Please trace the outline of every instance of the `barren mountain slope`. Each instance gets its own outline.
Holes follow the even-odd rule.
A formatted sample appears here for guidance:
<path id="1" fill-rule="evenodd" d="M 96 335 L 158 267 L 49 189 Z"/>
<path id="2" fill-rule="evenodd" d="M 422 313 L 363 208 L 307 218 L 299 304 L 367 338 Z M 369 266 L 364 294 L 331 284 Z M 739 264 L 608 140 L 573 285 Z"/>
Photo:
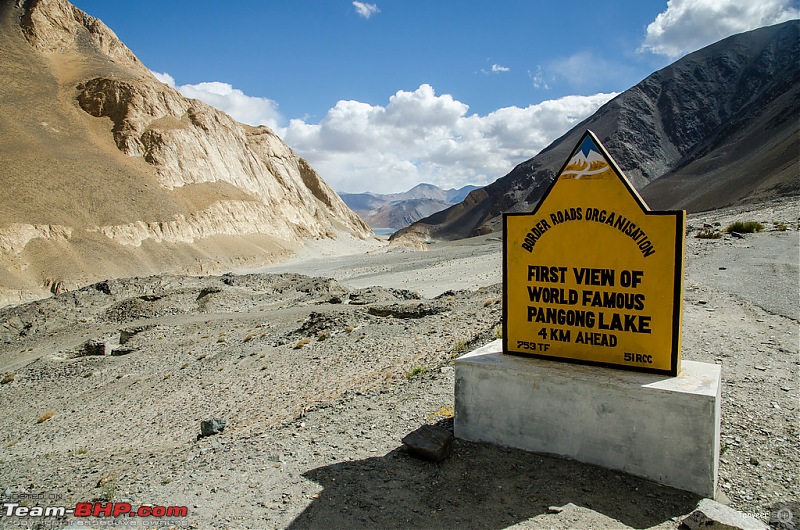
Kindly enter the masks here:
<path id="1" fill-rule="evenodd" d="M 611 101 L 531 159 L 518 165 L 506 176 L 486 187 L 471 193 L 462 203 L 423 219 L 398 234 L 447 239 L 461 238 L 498 230 L 502 213 L 532 210 L 587 128 L 595 133 L 652 208 L 697 211 L 800 193 L 800 131 L 797 120 L 800 110 L 800 21 L 796 20 L 736 35 L 693 53 L 655 73 Z"/>
<path id="2" fill-rule="evenodd" d="M 99 279 L 173 271 L 207 272 L 272 262 L 310 238 L 367 237 L 371 232 L 305 161 L 297 156 L 268 128 L 245 126 L 200 101 L 187 99 L 157 80 L 105 25 L 62 0 L 0 3 L 0 182 L 5 193 L 0 196 L 0 301 L 12 301 L 43 294 L 45 288 L 75 287 Z"/>

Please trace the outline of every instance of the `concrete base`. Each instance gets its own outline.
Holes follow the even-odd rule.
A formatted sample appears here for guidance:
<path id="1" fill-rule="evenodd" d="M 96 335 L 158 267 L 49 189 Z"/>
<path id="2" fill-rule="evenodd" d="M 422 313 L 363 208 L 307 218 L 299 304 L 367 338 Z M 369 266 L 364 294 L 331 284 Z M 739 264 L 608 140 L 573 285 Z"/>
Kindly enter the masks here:
<path id="1" fill-rule="evenodd" d="M 570 458 L 635 475 L 714 499 L 718 473 L 720 414 L 721 370 L 719 365 L 683 360 L 680 376 L 669 377 L 522 357 L 503 354 L 500 339 L 455 360 L 455 437 Z"/>

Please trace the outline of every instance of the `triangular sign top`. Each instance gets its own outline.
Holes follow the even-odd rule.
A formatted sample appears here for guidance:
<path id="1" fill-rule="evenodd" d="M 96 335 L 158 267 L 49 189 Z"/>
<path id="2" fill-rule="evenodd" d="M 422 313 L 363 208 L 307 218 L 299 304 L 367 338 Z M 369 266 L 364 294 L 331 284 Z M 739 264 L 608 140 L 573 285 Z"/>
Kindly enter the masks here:
<path id="1" fill-rule="evenodd" d="M 631 196 L 639 205 L 643 211 L 650 211 L 648 206 L 595 135 L 592 131 L 587 130 L 584 134 L 559 172 L 555 180 L 548 189 L 540 201 L 539 206 L 543 203 L 558 179 L 562 178 L 566 180 L 595 179 L 603 177 L 607 179 L 612 178 L 612 173 L 620 182 Z M 581 164 L 582 160 L 588 161 L 589 167 L 582 169 Z"/>
<path id="2" fill-rule="evenodd" d="M 685 212 L 655 212 L 650 210 L 593 133 L 586 131 L 532 213 L 504 215 L 503 334 L 503 352 L 671 375 L 680 372 L 680 351 L 683 275 Z"/>

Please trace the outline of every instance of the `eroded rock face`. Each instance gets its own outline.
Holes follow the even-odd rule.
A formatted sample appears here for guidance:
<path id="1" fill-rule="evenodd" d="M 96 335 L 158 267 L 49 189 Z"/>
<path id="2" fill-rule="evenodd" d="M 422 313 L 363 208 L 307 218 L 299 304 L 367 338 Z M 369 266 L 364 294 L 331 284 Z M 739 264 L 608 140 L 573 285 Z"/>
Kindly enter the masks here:
<path id="1" fill-rule="evenodd" d="M 0 235 L 0 252 L 6 253 L 10 255 L 18 255 L 30 241 L 35 239 L 54 240 L 64 241 L 69 239 L 72 234 L 72 229 L 68 227 L 55 225 L 34 225 L 15 223 L 5 226 Z"/>
<path id="2" fill-rule="evenodd" d="M 114 61 L 141 71 L 147 70 L 135 56 L 102 21 L 87 14 L 64 0 L 17 0 L 16 7 L 24 9 L 20 25 L 29 43 L 41 52 L 57 52 L 74 46 L 80 38 L 85 37 L 105 55 Z"/>
<path id="3" fill-rule="evenodd" d="M 219 201 L 207 209 L 161 222 L 141 221 L 124 225 L 99 227 L 102 233 L 120 243 L 139 246 L 143 240 L 191 243 L 197 239 L 208 236 L 259 233 L 285 238 L 291 234 L 300 237 L 331 237 L 336 230 L 333 224 L 337 221 L 362 238 L 371 231 L 304 160 L 298 156 L 268 127 L 250 127 L 237 122 L 224 113 L 199 101 L 186 99 L 175 90 L 156 81 L 136 84 L 107 78 L 96 78 L 77 86 L 77 99 L 82 109 L 93 116 L 111 118 L 114 138 L 119 149 L 130 157 L 141 157 L 155 168 L 161 185 L 169 190 L 200 183 L 226 182 L 250 195 L 251 201 Z"/>
<path id="4" fill-rule="evenodd" d="M 92 116 L 110 118 L 114 124 L 113 129 L 114 139 L 119 149 L 129 156 L 143 156 L 146 152 L 142 137 L 149 125 L 160 120 L 170 118 L 179 118 L 187 112 L 191 104 L 175 90 L 152 83 L 132 82 L 106 78 L 95 78 L 78 84 L 76 98 L 82 109 Z"/>
<path id="5" fill-rule="evenodd" d="M 102 169 L 77 154 L 43 148 L 46 142 L 34 143 L 30 161 L 20 158 L 12 170 L 0 168 L 0 182 L 12 188 L 20 186 L 20 167 L 35 173 L 41 194 L 33 193 L 34 197 L 48 196 L 50 172 L 60 183 L 76 181 L 84 187 L 81 193 L 62 195 L 39 208 L 21 208 L 19 215 L 0 219 L 0 266 L 14 282 L 7 284 L 0 273 L 0 304 L 5 291 L 34 286 L 42 291 L 46 278 L 57 277 L 70 287 L 120 275 L 185 271 L 218 272 L 240 263 L 263 264 L 309 240 L 346 236 L 364 239 L 373 234 L 367 225 L 352 212 L 304 159 L 298 157 L 270 128 L 244 125 L 205 103 L 184 97 L 175 89 L 159 82 L 107 26 L 64 0 L 21 0 L 0 10 L 0 35 L 14 52 L 1 57 L 0 72 L 20 70 L 24 61 L 42 113 L 61 121 L 42 123 L 23 111 L 13 117 L 24 132 L 16 137 L 35 138 L 45 129 L 61 147 L 68 144 L 81 153 L 104 156 Z M 20 154 L 29 152 L 26 145 L 7 141 Z M 97 189 L 106 200 L 86 198 Z M 125 264 L 117 271 L 108 269 L 109 264 Z"/>

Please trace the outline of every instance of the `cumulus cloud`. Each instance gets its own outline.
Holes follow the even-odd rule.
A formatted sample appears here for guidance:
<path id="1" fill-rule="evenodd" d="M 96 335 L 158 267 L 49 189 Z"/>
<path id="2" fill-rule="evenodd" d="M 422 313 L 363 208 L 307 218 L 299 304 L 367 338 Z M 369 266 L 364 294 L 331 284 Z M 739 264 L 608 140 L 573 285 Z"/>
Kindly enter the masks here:
<path id="1" fill-rule="evenodd" d="M 168 73 L 152 72 L 155 77 L 163 83 L 176 89 L 186 97 L 200 100 L 226 113 L 239 122 L 255 126 L 265 125 L 277 131 L 283 120 L 278 110 L 278 105 L 270 99 L 246 95 L 240 90 L 227 83 L 219 82 L 206 82 L 176 86 L 175 79 Z"/>
<path id="2" fill-rule="evenodd" d="M 731 35 L 764 26 L 775 24 L 800 17 L 800 11 L 795 0 L 760 0 L 756 2 L 749 0 L 669 0 L 665 11 L 659 14 L 653 22 L 648 25 L 641 51 L 648 51 L 674 59 Z"/>
<path id="3" fill-rule="evenodd" d="M 364 18 L 370 18 L 372 15 L 380 12 L 376 4 L 372 3 L 366 3 L 358 1 L 353 1 L 352 4 L 355 8 L 358 15 Z"/>
<path id="4" fill-rule="evenodd" d="M 152 74 L 161 82 L 171 87 L 175 88 L 175 80 L 170 74 L 166 73 L 162 73 L 151 71 Z"/>
<path id="5" fill-rule="evenodd" d="M 593 113 L 616 94 L 597 94 L 590 96 L 570 96 L 525 107 L 506 107 L 483 116 L 468 113 L 468 105 L 456 100 L 449 94 L 437 95 L 430 85 L 424 84 L 412 92 L 400 90 L 390 98 L 387 106 L 373 105 L 355 101 L 339 101 L 317 125 L 291 119 L 287 128 L 281 131 L 286 142 L 302 156 L 337 190 L 352 192 L 370 191 L 384 193 L 403 191 L 421 182 L 429 182 L 445 188 L 487 184 L 508 173 L 516 164 L 533 156 L 577 123 Z"/>
<path id="6" fill-rule="evenodd" d="M 201 100 L 225 112 L 238 121 L 252 125 L 265 125 L 274 129 L 277 128 L 281 119 L 277 109 L 277 104 L 270 99 L 250 96 L 246 95 L 240 90 L 227 83 L 219 82 L 203 82 L 198 84 L 189 84 L 181 85 L 178 89 L 184 96 Z"/>
<path id="7" fill-rule="evenodd" d="M 432 86 L 423 84 L 413 91 L 398 90 L 384 106 L 354 101 L 339 101 L 319 123 L 307 123 L 302 119 L 291 119 L 286 127 L 273 100 L 249 96 L 227 83 L 216 82 L 176 85 L 174 78 L 166 73 L 152 72 L 161 82 L 174 87 L 187 97 L 199 99 L 229 114 L 240 122 L 271 127 L 294 150 L 309 161 L 322 177 L 338 191 L 390 193 L 404 191 L 421 182 L 428 182 L 444 188 L 456 188 L 468 184 L 485 185 L 508 173 L 515 165 L 533 156 L 617 94 L 603 93 L 587 96 L 569 96 L 524 107 L 505 107 L 483 116 L 468 113 L 469 106 L 447 94 L 438 95 Z"/>

